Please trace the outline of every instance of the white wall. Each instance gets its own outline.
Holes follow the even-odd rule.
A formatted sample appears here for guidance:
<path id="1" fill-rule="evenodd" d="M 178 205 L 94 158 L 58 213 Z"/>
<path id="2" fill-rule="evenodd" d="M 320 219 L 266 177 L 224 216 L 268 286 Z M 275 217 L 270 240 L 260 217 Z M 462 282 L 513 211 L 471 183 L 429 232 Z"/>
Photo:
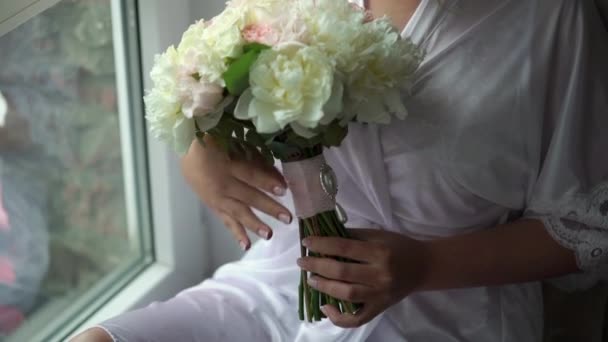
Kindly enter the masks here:
<path id="1" fill-rule="evenodd" d="M 200 18 L 209 19 L 221 12 L 225 5 L 226 0 L 191 0 L 191 13 L 193 21 L 200 19 Z"/>

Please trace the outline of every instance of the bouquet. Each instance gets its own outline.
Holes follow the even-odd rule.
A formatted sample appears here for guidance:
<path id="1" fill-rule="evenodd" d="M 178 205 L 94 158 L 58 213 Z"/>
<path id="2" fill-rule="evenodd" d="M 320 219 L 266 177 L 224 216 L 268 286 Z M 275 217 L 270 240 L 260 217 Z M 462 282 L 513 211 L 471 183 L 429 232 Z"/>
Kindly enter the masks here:
<path id="1" fill-rule="evenodd" d="M 234 0 L 228 2 L 225 10 L 210 21 L 198 21 L 185 32 L 177 48 L 172 47 L 157 57 L 151 75 L 155 86 L 144 96 L 151 133 L 169 143 L 180 153 L 185 153 L 195 138 L 204 144 L 202 137 L 209 135 L 231 154 L 246 154 L 256 148 L 270 164 L 276 159 L 282 160 L 284 175 L 293 194 L 301 239 L 312 235 L 349 237 L 344 225 L 347 219 L 343 209 L 336 204 L 337 184 L 334 173 L 323 157 L 323 149 L 340 145 L 347 134 L 350 122 L 388 124 L 394 118 L 404 118 L 407 113 L 401 94 L 424 56 L 410 40 L 402 39 L 387 18 L 374 19 L 367 11 L 344 0 Z M 319 306 L 331 304 L 343 312 L 355 313 L 358 305 L 327 296 L 307 286 L 308 272 L 302 271 L 299 289 L 299 315 L 301 320 L 318 321 L 324 318 Z M 330 257 L 315 254 L 301 247 L 302 256 Z"/>

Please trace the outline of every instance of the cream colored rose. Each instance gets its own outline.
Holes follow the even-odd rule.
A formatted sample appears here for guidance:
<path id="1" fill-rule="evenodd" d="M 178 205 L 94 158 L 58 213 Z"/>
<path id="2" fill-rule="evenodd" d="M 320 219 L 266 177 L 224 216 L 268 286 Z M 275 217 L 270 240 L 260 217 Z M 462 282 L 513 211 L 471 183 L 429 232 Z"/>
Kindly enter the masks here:
<path id="1" fill-rule="evenodd" d="M 160 55 L 156 56 L 155 64 L 150 74 L 154 85 L 153 89 L 144 97 L 147 113 L 146 118 L 148 121 L 151 133 L 158 139 L 170 143 L 178 153 L 182 154 L 186 152 L 194 138 L 195 130 L 194 120 L 184 116 L 181 110 L 181 101 L 178 87 L 179 77 L 179 69 L 178 64 L 179 56 L 175 48 L 172 45 L 166 52 Z"/>
<path id="2" fill-rule="evenodd" d="M 325 0 L 305 0 L 297 2 L 299 7 L 297 11 L 302 17 L 307 29 L 306 36 L 308 40 L 307 44 L 316 46 L 324 52 L 333 62 L 339 72 L 344 73 L 350 72 L 356 67 L 352 64 L 357 62 L 357 51 L 354 46 L 354 42 L 357 40 L 365 18 L 364 12 L 354 9 L 352 5 L 345 1 Z"/>
<path id="3" fill-rule="evenodd" d="M 289 7 L 289 2 L 294 0 L 234 0 L 229 2 L 228 3 L 228 8 L 232 8 L 237 10 L 244 14 L 245 25 L 267 23 L 271 21 L 277 15 L 285 11 L 285 9 Z"/>
<path id="4" fill-rule="evenodd" d="M 182 105 L 181 109 L 184 116 L 189 119 L 195 119 L 201 131 L 207 131 L 213 128 L 217 125 L 223 114 L 226 107 L 234 101 L 233 96 L 224 97 L 224 88 L 216 84 L 209 83 L 190 77 L 180 79 L 179 90 Z"/>
<path id="5" fill-rule="evenodd" d="M 311 137 L 315 135 L 310 129 L 316 128 L 320 124 L 325 124 L 334 120 L 341 110 L 342 85 L 334 83 L 334 71 L 331 63 L 325 55 L 318 49 L 297 43 L 279 45 L 274 49 L 264 51 L 251 69 L 250 78 L 251 87 L 241 97 L 235 111 L 235 116 L 240 119 L 253 121 L 259 133 L 274 133 L 289 125 L 299 134 L 306 137 Z"/>
<path id="6" fill-rule="evenodd" d="M 200 21 L 192 25 L 184 34 L 178 47 L 179 57 L 179 63 L 183 68 L 188 68 L 200 78 L 210 83 L 218 84 L 224 86 L 222 75 L 228 69 L 228 59 L 239 57 L 246 42 L 241 34 L 241 30 L 244 26 L 244 14 L 234 9 L 227 9 L 218 16 L 209 22 Z"/>
<path id="7" fill-rule="evenodd" d="M 202 37 L 202 41 L 204 45 L 203 49 L 211 49 L 213 53 L 224 58 L 235 58 L 241 55 L 243 46 L 246 43 L 241 34 L 241 30 L 247 25 L 245 18 L 246 13 L 234 8 L 229 8 L 213 19 L 212 23 L 203 31 Z"/>
<path id="8" fill-rule="evenodd" d="M 400 37 L 399 33 L 395 31 L 390 22 L 384 18 L 369 23 L 363 26 L 357 39 L 353 41 L 353 46 L 356 51 L 361 51 L 357 55 L 357 59 L 351 63 L 351 72 L 345 73 L 345 83 L 349 97 L 346 102 L 349 108 L 345 111 L 359 120 L 357 121 L 371 123 L 389 123 L 393 115 L 403 119 L 408 113 L 401 97 L 403 91 L 408 85 L 423 58 L 423 54 L 415 44 Z"/>
<path id="9" fill-rule="evenodd" d="M 216 111 L 216 109 L 223 99 L 223 88 L 217 85 L 209 83 L 201 82 L 191 78 L 189 82 L 182 82 L 180 85 L 182 96 L 182 113 L 188 118 L 199 117 L 203 117 Z"/>

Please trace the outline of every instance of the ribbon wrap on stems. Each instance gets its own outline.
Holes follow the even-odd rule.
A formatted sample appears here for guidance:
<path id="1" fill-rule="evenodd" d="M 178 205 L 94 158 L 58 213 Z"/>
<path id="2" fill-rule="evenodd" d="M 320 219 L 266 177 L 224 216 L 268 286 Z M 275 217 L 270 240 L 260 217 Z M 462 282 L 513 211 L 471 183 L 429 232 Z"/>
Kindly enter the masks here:
<path id="1" fill-rule="evenodd" d="M 327 193 L 322 183 L 322 170 L 328 167 L 322 153 L 314 157 L 297 161 L 283 163 L 283 173 L 289 187 L 292 192 L 296 214 L 297 218 L 309 218 L 323 212 L 334 210 L 336 204 L 335 197 Z"/>
<path id="2" fill-rule="evenodd" d="M 306 158 L 283 162 L 283 173 L 292 192 L 296 214 L 299 220 L 300 240 L 310 236 L 323 236 L 348 238 L 348 234 L 344 226 L 347 217 L 340 206 L 336 204 L 335 198 L 338 190 L 336 177 L 331 168 L 325 161 L 323 154 L 310 155 Z M 318 321 L 325 317 L 319 308 L 327 304 L 332 305 L 342 312 L 355 314 L 358 309 L 358 305 L 334 298 L 308 286 L 307 281 L 309 276 L 308 272 L 302 270 L 299 291 L 299 316 L 301 320 Z M 331 257 L 311 252 L 301 245 L 301 257 Z M 338 257 L 340 262 L 349 262 Z"/>

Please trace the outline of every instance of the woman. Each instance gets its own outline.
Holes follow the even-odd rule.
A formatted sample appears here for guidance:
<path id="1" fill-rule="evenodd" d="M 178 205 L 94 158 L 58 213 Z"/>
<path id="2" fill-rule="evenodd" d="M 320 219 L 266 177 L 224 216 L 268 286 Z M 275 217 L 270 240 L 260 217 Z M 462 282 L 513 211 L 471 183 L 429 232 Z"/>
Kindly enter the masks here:
<path id="1" fill-rule="evenodd" d="M 588 287 L 607 274 L 608 262 L 608 112 L 608 39 L 593 3 L 581 0 L 370 0 L 367 6 L 376 15 L 390 13 L 395 25 L 428 52 L 408 100 L 411 117 L 388 126 L 352 125 L 344 145 L 325 154 L 340 177 L 339 200 L 349 214 L 351 226 L 358 241 L 316 237 L 305 241 L 310 250 L 360 260 L 358 265 L 315 259 L 298 260 L 297 231 L 294 226 L 276 230 L 270 241 L 256 244 L 243 260 L 222 267 L 213 278 L 165 302 L 109 320 L 81 337 L 85 341 L 111 341 L 109 334 L 119 341 L 270 341 L 540 341 L 542 337 L 542 298 L 539 280 L 576 273 L 559 281 Z M 288 210 L 263 192 L 281 195 L 286 187 L 279 173 L 239 161 L 230 161 L 210 144 L 207 150 L 195 144 L 183 162 L 185 174 L 202 199 L 217 211 L 245 249 L 250 245 L 243 226 L 265 237 L 272 235 L 268 227 L 252 214 L 250 206 L 289 222 Z M 338 298 L 365 303 L 357 315 L 341 315 L 329 305 L 323 308 L 329 319 L 317 324 L 299 323 L 296 313 L 298 266 L 319 275 L 310 284 Z"/>

